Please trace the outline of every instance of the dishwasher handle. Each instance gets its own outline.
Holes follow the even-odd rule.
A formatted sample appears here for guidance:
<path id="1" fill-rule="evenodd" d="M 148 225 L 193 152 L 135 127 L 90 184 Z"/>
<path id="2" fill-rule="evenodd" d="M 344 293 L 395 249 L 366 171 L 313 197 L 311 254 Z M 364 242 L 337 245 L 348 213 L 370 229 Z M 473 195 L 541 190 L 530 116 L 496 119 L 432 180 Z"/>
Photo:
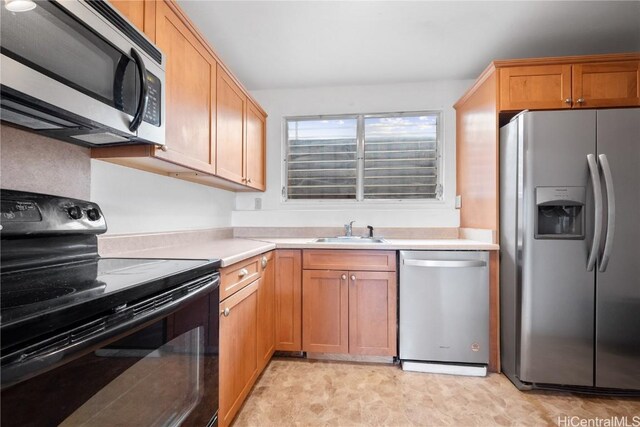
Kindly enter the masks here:
<path id="1" fill-rule="evenodd" d="M 426 267 L 460 268 L 480 267 L 484 267 L 487 265 L 486 261 L 480 260 L 427 260 L 405 259 L 402 264 L 409 266 Z"/>

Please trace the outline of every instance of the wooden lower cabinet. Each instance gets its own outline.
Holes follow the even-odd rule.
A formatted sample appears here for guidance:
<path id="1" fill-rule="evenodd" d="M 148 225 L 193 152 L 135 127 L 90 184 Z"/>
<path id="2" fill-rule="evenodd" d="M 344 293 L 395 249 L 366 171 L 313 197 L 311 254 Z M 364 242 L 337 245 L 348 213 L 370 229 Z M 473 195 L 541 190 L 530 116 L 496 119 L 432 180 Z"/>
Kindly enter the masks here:
<path id="1" fill-rule="evenodd" d="M 304 270 L 302 285 L 303 302 L 302 306 L 303 318 L 303 350 L 309 352 L 342 353 L 349 353 L 349 325 L 348 312 L 349 312 L 347 271 Z"/>
<path id="2" fill-rule="evenodd" d="M 261 279 L 257 280 L 229 297 L 220 304 L 220 354 L 219 358 L 220 366 L 219 422 L 221 426 L 228 426 L 240 408 L 259 374 L 259 369 L 257 345 L 258 325 L 258 291 Z"/>
<path id="3" fill-rule="evenodd" d="M 260 372 L 265 368 L 275 351 L 275 259 L 273 251 L 261 256 L 262 279 L 258 288 L 258 331 L 257 338 L 258 366 Z"/>
<path id="4" fill-rule="evenodd" d="M 397 356 L 397 284 L 395 272 L 303 270 L 303 350 L 309 352 L 378 356 Z"/>
<path id="5" fill-rule="evenodd" d="M 360 355 L 397 356 L 396 334 L 397 300 L 396 272 L 349 272 L 349 353 Z"/>
<path id="6" fill-rule="evenodd" d="M 275 256 L 275 316 L 276 350 L 296 352 L 302 351 L 302 250 L 277 250 Z"/>

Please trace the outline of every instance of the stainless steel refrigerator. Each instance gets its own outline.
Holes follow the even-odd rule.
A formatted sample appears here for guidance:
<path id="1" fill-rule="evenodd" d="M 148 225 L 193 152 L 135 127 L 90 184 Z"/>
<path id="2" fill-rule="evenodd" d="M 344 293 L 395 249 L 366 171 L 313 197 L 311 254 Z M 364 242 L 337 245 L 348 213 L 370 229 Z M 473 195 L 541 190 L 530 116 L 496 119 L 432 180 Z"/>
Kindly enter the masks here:
<path id="1" fill-rule="evenodd" d="M 521 389 L 563 386 L 594 389 L 640 390 L 640 108 L 538 112 L 523 112 L 502 128 L 500 134 L 501 352 L 502 370 Z"/>

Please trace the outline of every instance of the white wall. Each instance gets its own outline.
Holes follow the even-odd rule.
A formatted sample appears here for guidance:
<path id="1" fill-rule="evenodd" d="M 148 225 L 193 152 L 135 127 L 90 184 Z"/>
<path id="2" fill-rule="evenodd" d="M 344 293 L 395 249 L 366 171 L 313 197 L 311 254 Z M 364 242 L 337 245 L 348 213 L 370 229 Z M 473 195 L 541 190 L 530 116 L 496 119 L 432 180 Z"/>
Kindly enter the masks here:
<path id="1" fill-rule="evenodd" d="M 108 234 L 122 234 L 205 229 L 210 228 L 231 226 L 231 215 L 235 197 L 234 193 L 177 179 L 125 167 L 96 160 L 91 160 L 91 200 L 99 204 L 104 213 L 108 226 Z"/>
<path id="2" fill-rule="evenodd" d="M 269 115 L 267 123 L 267 191 L 263 193 L 237 193 L 233 221 L 233 226 L 339 226 L 349 220 L 355 220 L 362 226 L 366 224 L 381 227 L 459 227 L 459 212 L 454 208 L 455 190 L 455 113 L 453 105 L 472 84 L 472 80 L 451 80 L 389 85 L 333 87 L 252 91 L 253 95 Z M 392 202 L 378 203 L 349 202 L 345 203 L 323 202 L 282 202 L 281 191 L 283 183 L 282 170 L 283 118 L 289 116 L 333 114 L 394 112 L 422 110 L 443 110 L 443 129 L 444 201 L 425 203 Z M 255 210 L 255 198 L 262 198 L 262 210 Z"/>

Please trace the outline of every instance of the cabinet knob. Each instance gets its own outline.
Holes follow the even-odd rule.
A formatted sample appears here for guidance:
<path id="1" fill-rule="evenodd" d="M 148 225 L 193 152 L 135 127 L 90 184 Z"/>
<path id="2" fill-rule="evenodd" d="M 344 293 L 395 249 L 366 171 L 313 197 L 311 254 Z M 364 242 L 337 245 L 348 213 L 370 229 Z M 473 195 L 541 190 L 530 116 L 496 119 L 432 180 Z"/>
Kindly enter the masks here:
<path id="1" fill-rule="evenodd" d="M 244 268 L 239 271 L 238 276 L 242 278 L 243 277 L 247 275 L 248 274 L 248 270 Z"/>
<path id="2" fill-rule="evenodd" d="M 225 309 L 221 311 L 221 314 L 225 316 L 226 317 L 228 317 L 230 313 L 230 309 L 228 307 L 226 308 Z"/>
<path id="3" fill-rule="evenodd" d="M 247 179 L 247 183 L 251 183 L 253 181 L 250 179 L 251 178 Z"/>
<path id="4" fill-rule="evenodd" d="M 356 280 L 356 276 L 354 275 L 352 275 L 351 278 L 352 281 L 355 281 Z"/>
<path id="5" fill-rule="evenodd" d="M 585 102 L 585 99 L 583 98 L 578 98 L 577 101 L 577 103 L 581 104 Z"/>
<path id="6" fill-rule="evenodd" d="M 266 256 L 263 256 L 261 260 L 261 265 L 263 268 L 267 268 L 266 267 L 268 263 L 268 260 Z"/>
<path id="7" fill-rule="evenodd" d="M 158 148 L 162 151 L 167 152 L 168 150 L 168 149 L 167 145 L 164 145 L 157 147 Z"/>
<path id="8" fill-rule="evenodd" d="M 343 274 L 341 277 L 342 280 L 346 280 L 347 278 L 346 274 Z"/>

